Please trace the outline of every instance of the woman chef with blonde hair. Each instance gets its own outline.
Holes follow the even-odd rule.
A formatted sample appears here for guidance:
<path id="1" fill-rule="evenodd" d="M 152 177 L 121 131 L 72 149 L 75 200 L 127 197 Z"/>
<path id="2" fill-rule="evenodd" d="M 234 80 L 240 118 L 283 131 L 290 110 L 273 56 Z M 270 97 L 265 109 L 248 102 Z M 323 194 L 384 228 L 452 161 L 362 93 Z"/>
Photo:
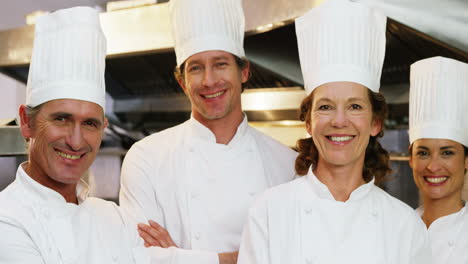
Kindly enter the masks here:
<path id="1" fill-rule="evenodd" d="M 421 220 L 410 207 L 389 195 L 375 185 L 389 172 L 388 154 L 378 143 L 377 138 L 383 135 L 382 128 L 387 108 L 384 98 L 378 93 L 385 51 L 386 16 L 364 5 L 346 0 L 328 0 L 296 20 L 296 28 L 301 66 L 307 95 L 301 106 L 301 116 L 311 137 L 298 141 L 299 155 L 296 161 L 296 172 L 304 177 L 271 189 L 262 195 L 251 209 L 244 230 L 239 259 L 239 264 L 254 263 L 316 263 L 325 264 L 338 263 L 381 264 L 426 264 L 430 262 L 430 251 L 425 228 Z"/>
<path id="2" fill-rule="evenodd" d="M 413 170 L 414 180 L 422 195 L 423 201 L 423 206 L 417 209 L 428 229 L 434 264 L 468 264 L 468 211 L 466 202 L 462 200 L 462 192 L 464 179 L 468 166 L 468 64 L 451 59 L 440 57 L 434 57 L 416 62 L 411 67 L 410 110 L 409 134 L 410 138 L 410 164 Z"/>

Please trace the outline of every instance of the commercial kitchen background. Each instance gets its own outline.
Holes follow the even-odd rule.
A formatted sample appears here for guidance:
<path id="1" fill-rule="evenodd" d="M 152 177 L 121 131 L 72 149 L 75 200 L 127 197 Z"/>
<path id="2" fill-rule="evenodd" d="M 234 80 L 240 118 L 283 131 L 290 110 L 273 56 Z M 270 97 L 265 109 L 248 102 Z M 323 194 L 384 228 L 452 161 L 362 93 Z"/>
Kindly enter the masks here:
<path id="1" fill-rule="evenodd" d="M 108 42 L 108 53 L 106 79 L 108 93 L 106 114 L 113 125 L 107 130 L 101 151 L 86 178 L 91 187 L 91 195 L 117 201 L 121 163 L 126 151 L 132 143 L 146 135 L 180 123 L 189 117 L 190 105 L 171 75 L 175 61 L 169 29 L 167 1 L 145 0 L 116 1 L 96 0 L 17 0 L 13 1 L 1 1 L 0 16 L 0 191 L 13 180 L 18 165 L 26 159 L 24 145 L 12 120 L 16 118 L 19 105 L 25 102 L 25 95 L 28 65 L 32 45 L 33 27 L 26 25 L 26 19 L 32 21 L 41 11 L 50 12 L 58 9 L 81 5 L 92 6 L 102 11 L 101 20 Z M 382 91 L 386 97 L 391 111 L 386 127 L 386 134 L 382 142 L 391 153 L 394 172 L 383 185 L 384 189 L 415 208 L 419 202 L 418 192 L 413 182 L 407 156 L 408 137 L 407 133 L 409 82 L 409 64 L 420 59 L 440 55 L 468 62 L 468 1 L 464 0 L 361 0 L 383 10 L 389 18 L 387 28 L 387 51 L 382 78 Z M 305 94 L 299 64 L 293 20 L 324 0 L 243 0 L 246 22 L 246 34 L 245 45 L 247 57 L 253 62 L 253 75 L 243 95 L 243 105 L 252 125 L 293 147 L 297 138 L 306 136 L 304 127 L 298 120 L 298 107 Z M 464 198 L 468 200 L 468 182 L 465 186 Z"/>

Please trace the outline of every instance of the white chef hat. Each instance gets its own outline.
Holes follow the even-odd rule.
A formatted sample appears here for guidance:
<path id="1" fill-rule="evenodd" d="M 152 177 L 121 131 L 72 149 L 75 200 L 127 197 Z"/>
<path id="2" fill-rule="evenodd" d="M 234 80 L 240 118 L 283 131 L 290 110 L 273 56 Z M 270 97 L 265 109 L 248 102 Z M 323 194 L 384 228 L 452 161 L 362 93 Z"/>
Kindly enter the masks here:
<path id="1" fill-rule="evenodd" d="M 461 143 L 468 148 L 468 64 L 455 60 L 442 57 L 434 57 L 427 59 L 421 60 L 411 65 L 410 82 L 409 125 L 409 136 L 411 145 L 414 141 L 423 138 L 448 139 Z"/>
<path id="2" fill-rule="evenodd" d="M 239 57 L 245 57 L 243 45 L 245 23 L 241 0 L 170 0 L 170 8 L 173 36 L 175 43 L 175 51 L 177 59 L 177 66 L 179 66 L 188 58 L 193 55 L 204 51 L 215 50 L 220 50 L 228 52 Z"/>
<path id="3" fill-rule="evenodd" d="M 365 86 L 375 92 L 379 92 L 381 75 L 385 52 L 386 16 L 378 11 L 359 3 L 352 2 L 348 0 L 329 0 L 295 20 L 300 61 L 306 92 L 310 93 L 320 85 L 331 82 L 346 81 L 358 83 Z"/>
<path id="4" fill-rule="evenodd" d="M 106 47 L 106 40 L 100 26 L 99 15 L 95 9 L 88 7 L 76 7 L 57 11 L 39 18 L 35 26 L 35 37 L 27 85 L 27 93 L 26 104 L 33 107 L 54 99 L 75 99 L 93 102 L 105 109 L 105 82 L 104 78 Z"/>

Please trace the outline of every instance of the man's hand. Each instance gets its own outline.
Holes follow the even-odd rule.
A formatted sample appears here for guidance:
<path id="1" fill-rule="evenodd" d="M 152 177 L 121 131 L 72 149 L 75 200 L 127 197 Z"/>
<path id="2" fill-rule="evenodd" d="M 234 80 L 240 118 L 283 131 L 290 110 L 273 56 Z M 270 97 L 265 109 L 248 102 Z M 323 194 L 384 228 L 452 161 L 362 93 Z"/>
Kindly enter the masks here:
<path id="1" fill-rule="evenodd" d="M 220 253 L 218 254 L 219 258 L 219 264 L 237 264 L 238 252 L 230 252 L 228 253 Z"/>
<path id="2" fill-rule="evenodd" d="M 148 220 L 149 225 L 140 223 L 138 226 L 138 232 L 141 238 L 145 241 L 144 246 L 147 247 L 156 246 L 164 248 L 172 247 L 178 247 L 173 241 L 169 234 L 167 230 L 162 227 L 157 223 L 151 220 Z"/>

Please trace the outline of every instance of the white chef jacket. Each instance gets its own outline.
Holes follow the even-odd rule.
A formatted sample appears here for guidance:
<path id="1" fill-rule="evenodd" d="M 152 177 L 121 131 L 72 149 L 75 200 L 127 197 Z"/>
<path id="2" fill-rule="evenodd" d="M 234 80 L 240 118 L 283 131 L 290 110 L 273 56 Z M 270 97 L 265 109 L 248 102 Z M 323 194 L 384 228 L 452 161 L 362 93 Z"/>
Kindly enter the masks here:
<path id="1" fill-rule="evenodd" d="M 441 217 L 434 221 L 428 228 L 429 238 L 432 250 L 433 260 L 432 264 L 468 264 L 468 206 L 465 202 L 465 206 L 457 212 L 446 216 Z M 424 209 L 421 207 L 416 210 L 422 216 Z"/>
<path id="2" fill-rule="evenodd" d="M 410 207 L 389 195 L 375 185 L 373 181 L 359 187 L 351 193 L 350 198 L 345 202 L 336 201 L 327 187 L 310 170 L 307 175 L 291 182 L 272 188 L 260 196 L 250 210 L 248 218 L 244 228 L 238 262 L 240 264 L 285 264 L 307 263 L 332 264 L 354 263 L 365 264 L 430 264 L 430 252 L 427 233 L 421 220 Z"/>
<path id="3" fill-rule="evenodd" d="M 43 186 L 29 177 L 20 165 L 18 169 L 15 181 L 0 193 L 0 263 L 17 264 L 55 264 L 68 263 L 105 264 L 114 263 L 129 264 L 133 263 L 144 264 L 154 263 L 158 264 L 168 260 L 164 254 L 160 254 L 157 248 L 143 248 L 143 241 L 136 232 L 136 223 L 131 221 L 132 217 L 125 216 L 114 203 L 95 198 L 87 198 L 87 187 L 84 182 L 80 182 L 77 187 L 77 194 L 79 205 L 69 203 L 58 193 Z M 189 255 L 179 250 L 171 256 L 176 260 L 181 259 L 187 259 Z"/>
<path id="4" fill-rule="evenodd" d="M 246 117 L 238 128 L 235 135 L 229 144 L 217 144 L 215 136 L 211 131 L 193 118 L 182 124 L 147 137 L 133 145 L 127 154 L 123 163 L 121 180 L 120 205 L 132 214 L 142 216 L 141 222 L 152 219 L 167 229 L 175 243 L 181 248 L 200 250 L 187 252 L 192 254 L 189 261 L 180 263 L 200 263 L 205 264 L 218 263 L 218 253 L 238 251 L 243 224 L 246 218 L 248 209 L 254 199 L 254 195 L 272 186 L 292 180 L 295 176 L 294 163 L 297 154 L 292 150 L 249 126 Z M 167 251 L 168 260 L 173 252 Z"/>

